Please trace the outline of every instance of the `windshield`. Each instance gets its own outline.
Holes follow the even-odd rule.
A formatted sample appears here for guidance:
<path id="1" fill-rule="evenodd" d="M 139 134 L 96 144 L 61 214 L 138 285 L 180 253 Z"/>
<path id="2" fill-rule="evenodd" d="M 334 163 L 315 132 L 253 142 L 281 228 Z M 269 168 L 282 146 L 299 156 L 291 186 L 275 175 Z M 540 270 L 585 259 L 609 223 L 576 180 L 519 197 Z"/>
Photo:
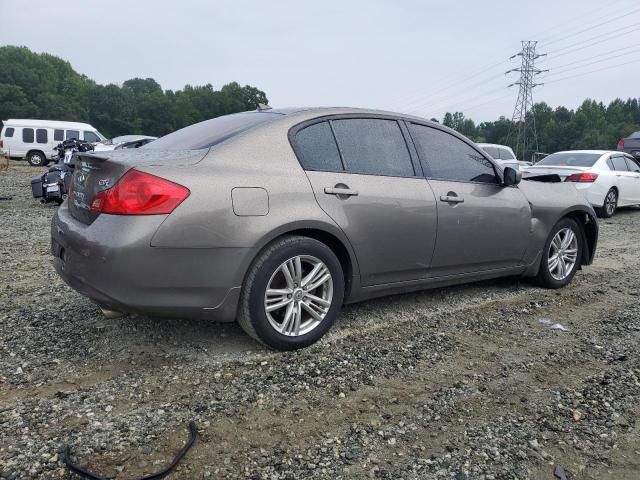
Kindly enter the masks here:
<path id="1" fill-rule="evenodd" d="M 633 133 L 632 133 L 629 138 L 631 138 L 635 139 L 640 138 L 640 131 L 638 131 Z"/>
<path id="2" fill-rule="evenodd" d="M 223 116 L 204 121 L 184 128 L 160 138 L 140 148 L 148 149 L 169 150 L 194 150 L 208 148 L 260 124 L 279 118 L 282 114 L 263 112 L 244 112 Z"/>
<path id="3" fill-rule="evenodd" d="M 590 167 L 594 165 L 596 161 L 600 158 L 601 154 L 597 153 L 587 153 L 565 152 L 551 154 L 535 164 L 537 166 L 567 166 L 586 167 Z"/>

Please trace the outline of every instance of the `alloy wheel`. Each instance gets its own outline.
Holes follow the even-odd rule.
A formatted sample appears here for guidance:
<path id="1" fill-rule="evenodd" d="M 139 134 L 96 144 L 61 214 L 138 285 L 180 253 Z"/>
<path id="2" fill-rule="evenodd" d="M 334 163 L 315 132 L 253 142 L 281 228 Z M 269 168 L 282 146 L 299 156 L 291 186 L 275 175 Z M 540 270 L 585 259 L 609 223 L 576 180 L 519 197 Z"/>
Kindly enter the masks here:
<path id="1" fill-rule="evenodd" d="M 578 241 L 575 232 L 570 228 L 566 227 L 558 231 L 554 236 L 549 248 L 548 257 L 548 267 L 550 275 L 556 280 L 561 281 L 565 279 L 571 274 L 575 267 L 577 262 L 578 248 Z"/>
<path id="2" fill-rule="evenodd" d="M 271 276 L 266 289 L 264 299 L 264 306 L 267 318 L 274 329 L 281 334 L 294 337 L 304 335 L 315 329 L 323 320 L 327 314 L 331 305 L 333 297 L 333 279 L 329 268 L 318 258 L 308 255 L 298 255 L 287 260 L 280 265 Z"/>
<path id="3" fill-rule="evenodd" d="M 607 215 L 609 216 L 613 215 L 617 205 L 617 196 L 615 191 L 611 189 L 608 193 L 605 200 L 605 207 Z"/>

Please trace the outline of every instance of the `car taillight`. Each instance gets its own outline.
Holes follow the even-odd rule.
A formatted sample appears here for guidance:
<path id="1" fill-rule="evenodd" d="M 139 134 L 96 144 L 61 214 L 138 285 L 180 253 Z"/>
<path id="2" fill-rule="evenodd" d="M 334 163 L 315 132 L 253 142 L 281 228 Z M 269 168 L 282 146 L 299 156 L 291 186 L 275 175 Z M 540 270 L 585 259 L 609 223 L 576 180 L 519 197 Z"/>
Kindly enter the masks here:
<path id="1" fill-rule="evenodd" d="M 617 146 L 617 148 L 620 149 L 624 148 L 624 138 L 622 138 L 618 141 Z"/>
<path id="2" fill-rule="evenodd" d="M 590 183 L 594 182 L 597 178 L 599 174 L 584 172 L 586 173 L 577 173 L 569 176 L 564 180 L 567 182 Z"/>
<path id="3" fill-rule="evenodd" d="M 131 169 L 122 176 L 114 186 L 108 189 L 98 192 L 92 201 L 90 207 L 91 211 L 117 215 L 144 215 L 169 214 L 183 201 L 190 195 L 190 190 L 183 186 L 150 174 Z"/>
<path id="4" fill-rule="evenodd" d="M 3 140 L 0 140 L 0 148 L 3 148 Z"/>

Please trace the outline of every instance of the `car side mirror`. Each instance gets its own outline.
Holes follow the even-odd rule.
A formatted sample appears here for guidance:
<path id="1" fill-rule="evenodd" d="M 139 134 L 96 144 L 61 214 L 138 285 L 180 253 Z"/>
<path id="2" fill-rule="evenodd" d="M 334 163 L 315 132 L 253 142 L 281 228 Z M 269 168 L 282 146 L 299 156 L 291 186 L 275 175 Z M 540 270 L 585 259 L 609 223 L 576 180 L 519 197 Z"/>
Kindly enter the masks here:
<path id="1" fill-rule="evenodd" d="M 503 173 L 504 180 L 503 181 L 503 186 L 510 186 L 519 184 L 522 178 L 522 172 L 518 171 L 511 167 L 505 167 Z"/>

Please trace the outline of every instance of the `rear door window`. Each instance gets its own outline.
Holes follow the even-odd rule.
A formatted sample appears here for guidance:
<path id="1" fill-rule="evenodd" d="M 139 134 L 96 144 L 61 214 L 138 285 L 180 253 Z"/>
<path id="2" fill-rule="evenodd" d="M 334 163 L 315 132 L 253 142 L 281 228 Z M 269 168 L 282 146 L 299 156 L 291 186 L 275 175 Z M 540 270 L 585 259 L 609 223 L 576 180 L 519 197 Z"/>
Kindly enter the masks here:
<path id="1" fill-rule="evenodd" d="M 304 128 L 296 133 L 295 140 L 297 153 L 303 166 L 306 170 L 325 171 L 342 171 L 343 167 L 339 152 L 329 122 L 325 121 Z"/>
<path id="2" fill-rule="evenodd" d="M 56 129 L 55 131 L 54 129 L 54 141 L 56 141 L 60 142 L 64 140 L 64 130 L 60 129 Z"/>
<path id="3" fill-rule="evenodd" d="M 8 127 L 5 129 L 4 136 L 8 138 L 9 138 L 13 137 L 14 133 L 14 128 L 12 127 Z"/>
<path id="4" fill-rule="evenodd" d="M 33 143 L 34 141 L 34 129 L 32 128 L 23 128 L 22 131 L 22 139 L 24 143 Z"/>
<path id="5" fill-rule="evenodd" d="M 39 143 L 48 143 L 48 133 L 46 129 L 37 129 L 36 132 L 36 142 Z"/>
<path id="6" fill-rule="evenodd" d="M 429 177 L 435 179 L 467 182 L 494 183 L 498 182 L 493 165 L 490 161 L 469 145 L 451 134 L 434 128 L 416 124 L 410 124 L 410 131 L 418 152 L 423 168 Z"/>
<path id="7" fill-rule="evenodd" d="M 332 124 L 338 145 L 344 161 L 345 169 L 350 173 L 408 177 L 415 176 L 414 169 L 406 142 L 400 126 L 396 120 L 365 118 L 359 119 L 343 119 L 333 120 Z"/>
<path id="8" fill-rule="evenodd" d="M 630 157 L 625 157 L 629 170 L 633 172 L 640 172 L 640 167 L 637 161 L 634 159 Z"/>
<path id="9" fill-rule="evenodd" d="M 66 140 L 75 139 L 80 139 L 80 135 L 79 131 L 69 130 L 67 130 L 66 133 Z"/>
<path id="10" fill-rule="evenodd" d="M 629 171 L 625 160 L 624 157 L 618 156 L 610 158 L 615 171 Z"/>

